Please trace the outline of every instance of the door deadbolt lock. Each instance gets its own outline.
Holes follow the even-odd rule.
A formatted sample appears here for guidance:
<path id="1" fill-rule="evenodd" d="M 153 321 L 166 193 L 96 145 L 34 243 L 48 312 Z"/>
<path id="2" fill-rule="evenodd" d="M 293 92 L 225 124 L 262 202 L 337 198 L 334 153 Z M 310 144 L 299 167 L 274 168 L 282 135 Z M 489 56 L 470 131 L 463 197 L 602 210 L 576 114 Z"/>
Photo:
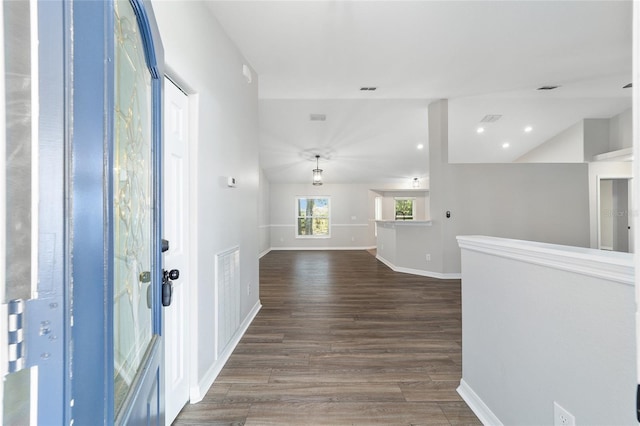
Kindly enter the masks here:
<path id="1" fill-rule="evenodd" d="M 172 280 L 178 279 L 180 274 L 178 269 L 173 269 L 169 271 L 163 269 L 162 292 L 162 305 L 166 307 L 166 306 L 170 306 L 172 297 Z"/>

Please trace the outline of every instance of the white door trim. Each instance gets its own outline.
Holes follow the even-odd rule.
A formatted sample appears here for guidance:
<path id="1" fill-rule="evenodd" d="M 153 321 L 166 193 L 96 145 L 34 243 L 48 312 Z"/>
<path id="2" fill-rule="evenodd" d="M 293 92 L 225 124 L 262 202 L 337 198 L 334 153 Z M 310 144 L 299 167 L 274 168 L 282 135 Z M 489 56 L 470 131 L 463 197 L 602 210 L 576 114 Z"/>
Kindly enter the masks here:
<path id="1" fill-rule="evenodd" d="M 181 271 L 181 278 L 187 280 L 184 290 L 185 302 L 189 307 L 185 321 L 187 325 L 187 331 L 185 335 L 185 351 L 187 355 L 185 370 L 188 382 L 189 401 L 193 402 L 193 389 L 197 389 L 198 385 L 197 367 L 198 363 L 197 321 L 198 317 L 197 307 L 193 302 L 198 298 L 197 281 L 197 232 L 193 229 L 189 229 L 190 226 L 197 226 L 197 160 L 198 94 L 191 90 L 187 84 L 172 71 L 168 66 L 165 76 L 169 81 L 165 81 L 165 85 L 173 84 L 188 97 L 188 109 L 187 124 L 188 137 L 186 144 L 188 163 L 186 164 L 189 183 L 186 198 L 186 202 L 188 209 L 188 216 L 183 217 L 188 235 L 188 248 L 187 271 Z M 173 419 L 167 417 L 165 422 L 169 424 Z M 164 265 L 169 269 L 172 265 Z"/>

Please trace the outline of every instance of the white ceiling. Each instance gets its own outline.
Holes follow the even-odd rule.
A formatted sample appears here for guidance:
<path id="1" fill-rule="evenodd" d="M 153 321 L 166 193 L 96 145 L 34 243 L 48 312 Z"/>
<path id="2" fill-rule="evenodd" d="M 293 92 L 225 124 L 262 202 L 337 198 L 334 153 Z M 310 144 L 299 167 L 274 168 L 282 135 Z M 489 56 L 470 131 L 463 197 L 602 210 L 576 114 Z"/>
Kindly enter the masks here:
<path id="1" fill-rule="evenodd" d="M 271 182 L 310 182 L 313 155 L 319 152 L 326 182 L 404 182 L 411 177 L 428 175 L 427 152 L 416 150 L 417 143 L 427 143 L 426 107 L 433 99 L 450 99 L 450 157 L 455 162 L 509 162 L 583 118 L 600 118 L 613 116 L 631 106 L 631 90 L 620 88 L 631 81 L 632 1 L 262 1 L 208 1 L 210 9 L 260 77 L 260 162 Z M 486 114 L 503 114 L 503 119 L 488 126 L 480 143 L 475 128 Z M 326 122 L 309 122 L 310 113 L 327 114 Z M 551 84 L 562 86 L 554 91 L 540 92 L 535 88 Z M 522 122 L 535 128 L 523 138 Z M 377 91 L 359 91 L 362 86 L 377 86 Z M 501 144 L 508 140 L 511 146 L 506 151 Z"/>

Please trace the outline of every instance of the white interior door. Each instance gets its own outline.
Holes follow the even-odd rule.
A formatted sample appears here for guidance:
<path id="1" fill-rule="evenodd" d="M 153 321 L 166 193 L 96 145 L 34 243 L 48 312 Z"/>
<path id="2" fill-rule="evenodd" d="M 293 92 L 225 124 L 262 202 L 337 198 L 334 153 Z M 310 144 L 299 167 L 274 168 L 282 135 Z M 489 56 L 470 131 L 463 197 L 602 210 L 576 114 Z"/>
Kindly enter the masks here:
<path id="1" fill-rule="evenodd" d="M 164 256 L 164 267 L 169 270 L 178 268 L 181 277 L 173 282 L 173 295 L 171 305 L 165 308 L 165 372 L 166 424 L 171 424 L 189 398 L 189 377 L 188 350 L 189 346 L 188 319 L 189 294 L 188 289 L 189 281 L 188 264 L 189 232 L 188 228 L 189 210 L 188 131 L 188 97 L 169 80 L 165 78 L 164 181 L 164 238 L 169 241 L 169 249 Z"/>

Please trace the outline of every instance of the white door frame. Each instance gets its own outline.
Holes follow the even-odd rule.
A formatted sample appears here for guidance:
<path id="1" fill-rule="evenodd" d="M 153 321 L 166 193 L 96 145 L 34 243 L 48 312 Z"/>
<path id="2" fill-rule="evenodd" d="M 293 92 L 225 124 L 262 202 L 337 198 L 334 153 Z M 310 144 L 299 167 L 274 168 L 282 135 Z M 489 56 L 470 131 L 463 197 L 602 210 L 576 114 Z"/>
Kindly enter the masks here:
<path id="1" fill-rule="evenodd" d="M 198 216 L 197 210 L 198 170 L 198 164 L 197 160 L 198 150 L 199 95 L 171 66 L 165 64 L 165 77 L 172 81 L 176 86 L 188 96 L 189 105 L 188 130 L 189 134 L 187 142 L 189 185 L 187 197 L 189 206 L 189 217 L 183 218 L 191 226 L 188 245 L 189 249 L 188 271 L 183 276 L 188 279 L 185 295 L 189 299 L 185 302 L 192 308 L 188 310 L 189 317 L 186 319 L 189 331 L 185 336 L 187 349 L 189 356 L 187 370 L 189 381 L 189 399 L 191 404 L 201 400 L 198 373 L 198 342 L 196 337 L 198 328 L 198 316 L 197 305 L 192 302 L 198 300 L 198 234 L 197 230 Z"/>
<path id="2" fill-rule="evenodd" d="M 637 1 L 633 1 L 633 38 L 632 63 L 633 67 L 632 76 L 632 90 L 633 98 L 632 102 L 633 108 L 632 114 L 633 120 L 633 147 L 634 157 L 632 168 L 634 176 L 640 176 L 640 160 L 638 156 L 640 153 L 640 46 L 640 5 Z M 640 384 L 640 354 L 640 271 L 638 267 L 640 264 L 640 250 L 636 248 L 634 256 L 635 274 L 636 304 L 636 344 L 638 349 L 636 352 L 636 365 L 637 383 Z M 633 185 L 632 231 L 634 238 L 634 242 L 640 242 L 640 226 L 635 226 L 638 213 L 638 209 L 640 201 L 640 185 Z M 640 395 L 640 385 L 639 385 L 637 391 Z M 640 419 L 640 412 L 638 416 Z"/>
<path id="3" fill-rule="evenodd" d="M 596 206 L 597 228 L 596 234 L 597 238 L 597 244 L 596 248 L 600 249 L 601 245 L 601 224 L 602 220 L 601 209 L 601 196 L 600 189 L 602 180 L 628 180 L 628 196 L 631 202 L 628 205 L 628 222 L 631 227 L 631 232 L 629 235 L 629 247 L 630 253 L 635 246 L 635 235 L 632 224 L 634 215 L 636 211 L 633 207 L 632 203 L 636 203 L 635 199 L 636 195 L 633 192 L 635 188 L 632 177 L 623 175 L 596 175 Z"/>

